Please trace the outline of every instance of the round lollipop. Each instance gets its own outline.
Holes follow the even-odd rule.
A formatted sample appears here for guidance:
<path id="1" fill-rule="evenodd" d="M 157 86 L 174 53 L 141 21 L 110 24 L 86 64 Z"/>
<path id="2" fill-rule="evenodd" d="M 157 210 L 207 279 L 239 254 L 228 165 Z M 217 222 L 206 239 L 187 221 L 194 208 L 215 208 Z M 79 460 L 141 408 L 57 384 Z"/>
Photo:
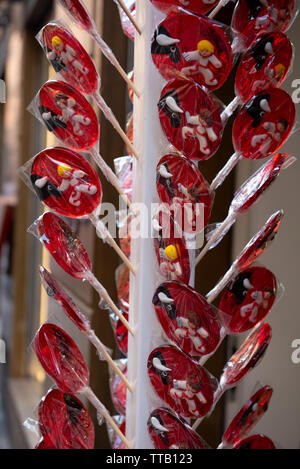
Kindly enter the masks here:
<path id="1" fill-rule="evenodd" d="M 185 352 L 191 355 L 197 356 L 201 356 L 209 354 L 215 350 L 220 340 L 220 328 L 213 309 L 201 295 L 192 288 L 179 282 L 170 281 L 162 284 L 157 288 L 152 301 L 158 318 L 163 329 L 168 338 Z"/>
<path id="2" fill-rule="evenodd" d="M 218 387 L 214 395 L 213 405 L 215 406 L 226 390 L 236 386 L 252 369 L 259 365 L 268 347 L 271 340 L 271 328 L 268 323 L 263 323 L 255 328 L 247 338 L 242 345 L 226 364 L 223 370 Z M 203 418 L 197 419 L 193 426 L 193 429 L 197 429 Z"/>
<path id="3" fill-rule="evenodd" d="M 238 39 L 241 43 L 240 48 L 247 48 L 252 41 L 261 33 L 271 32 L 277 30 L 285 31 L 290 23 L 293 15 L 295 4 L 294 0 L 239 0 L 235 8 L 232 20 L 232 26 L 238 37 Z"/>
<path id="4" fill-rule="evenodd" d="M 156 408 L 150 415 L 147 424 L 148 431 L 154 445 L 155 449 L 208 449 L 207 445 L 193 429 L 188 425 L 186 421 L 176 414 L 166 408 Z"/>
<path id="5" fill-rule="evenodd" d="M 237 414 L 231 422 L 223 436 L 222 442 L 217 449 L 229 448 L 235 445 L 241 441 L 241 439 L 246 437 L 252 429 L 266 413 L 274 390 L 269 386 L 264 386 L 257 391 L 247 402 Z"/>
<path id="6" fill-rule="evenodd" d="M 227 218 L 220 224 L 196 259 L 196 264 L 198 264 L 208 251 L 210 249 L 216 245 L 228 231 L 235 222 L 238 216 L 250 209 L 253 204 L 259 200 L 267 188 L 272 184 L 279 174 L 281 170 L 286 168 L 296 160 L 290 156 L 291 155 L 278 153 L 271 158 L 244 183 L 236 193 L 230 205 Z"/>
<path id="7" fill-rule="evenodd" d="M 112 51 L 102 38 L 97 30 L 96 25 L 94 21 L 84 5 L 80 0 L 58 0 L 61 6 L 65 9 L 67 13 L 76 24 L 81 28 L 87 32 L 95 41 L 99 47 L 102 52 L 106 57 L 113 65 L 117 70 L 123 78 L 133 90 L 139 97 L 139 93 L 134 85 L 129 79 L 126 73 L 121 66 L 118 61 L 116 57 Z"/>
<path id="8" fill-rule="evenodd" d="M 126 387 L 123 382 L 120 378 L 118 374 L 112 372 L 110 380 L 110 389 L 112 401 L 117 412 L 124 416 L 126 415 L 126 409 L 127 391 Z M 127 378 L 127 360 L 117 360 L 118 365 L 114 366 L 122 370 L 123 375 Z"/>
<path id="9" fill-rule="evenodd" d="M 192 79 L 199 84 L 211 91 L 221 87 L 227 79 L 232 68 L 232 54 L 230 42 L 220 24 L 214 22 L 204 17 L 183 13 L 171 14 L 159 24 L 155 31 L 152 39 L 151 48 L 152 59 L 159 71 L 166 80 L 170 80 L 179 72 L 185 76 Z"/>
<path id="10" fill-rule="evenodd" d="M 93 98 L 106 117 L 111 123 L 125 143 L 130 149 L 133 155 L 138 159 L 138 154 L 118 122 L 115 116 L 102 97 L 99 92 L 101 84 L 101 80 L 93 62 L 88 54 L 77 39 L 65 28 L 55 23 L 50 23 L 42 29 L 39 36 L 39 40 L 47 56 L 55 71 L 60 73 L 66 82 L 77 89 L 80 92 Z"/>
<path id="11" fill-rule="evenodd" d="M 276 449 L 276 447 L 272 441 L 267 437 L 263 435 L 253 435 L 243 440 L 232 448 L 235 449 L 242 449 L 253 450 L 257 449 L 262 450 L 262 449 L 267 450 L 272 450 Z"/>
<path id="12" fill-rule="evenodd" d="M 233 128 L 233 141 L 235 152 L 228 161 L 224 167 L 218 174 L 211 184 L 211 189 L 214 190 L 222 184 L 241 158 L 252 159 L 252 160 L 264 158 L 276 152 L 288 138 L 294 126 L 295 120 L 295 106 L 291 98 L 285 91 L 275 88 L 269 88 L 264 91 L 253 96 L 242 108 L 239 112 L 235 120 Z"/>
<path id="13" fill-rule="evenodd" d="M 204 212 L 200 220 L 202 229 L 208 224 L 212 209 L 215 194 L 211 192 L 208 184 L 200 172 L 195 164 L 183 156 L 173 154 L 169 154 L 162 157 L 157 166 L 156 173 L 156 186 L 159 197 L 162 202 L 170 205 L 177 204 L 183 207 L 183 212 L 185 204 L 191 205 L 193 213 L 193 228 L 199 220 L 199 215 L 196 204 L 203 204 L 203 208 Z M 183 220 L 185 221 L 185 214 L 183 213 Z"/>
<path id="14" fill-rule="evenodd" d="M 212 303 L 218 296 L 223 289 L 236 275 L 239 271 L 252 265 L 265 251 L 269 245 L 274 240 L 284 215 L 283 210 L 276 212 L 269 218 L 265 224 L 249 242 L 245 247 L 224 276 L 212 290 L 206 295 L 208 303 Z"/>
<path id="15" fill-rule="evenodd" d="M 213 401 L 213 386 L 210 378 L 206 372 L 196 361 L 176 347 L 169 345 L 154 349 L 149 356 L 147 365 L 149 378 L 154 389 L 160 398 L 164 401 L 176 412 L 180 415 L 189 418 L 195 418 L 206 415 L 210 411 Z"/>
<path id="16" fill-rule="evenodd" d="M 33 345 L 36 355 L 45 371 L 56 383 L 60 390 L 66 393 L 77 394 L 81 394 L 87 398 L 96 409 L 98 414 L 102 416 L 106 421 L 108 425 L 112 427 L 129 449 L 130 447 L 129 443 L 126 439 L 107 410 L 95 395 L 89 385 L 89 374 L 83 356 L 71 338 L 60 328 L 53 324 L 45 324 L 39 330 L 34 338 Z"/>
<path id="17" fill-rule="evenodd" d="M 54 388 L 41 400 L 38 410 L 39 424 L 40 430 L 43 437 L 43 442 L 47 441 L 47 447 L 50 443 L 56 449 L 94 449 L 95 434 L 93 424 L 86 409 L 78 399 L 73 395 Z"/>
<path id="18" fill-rule="evenodd" d="M 30 179 L 33 187 L 40 200 L 55 213 L 66 217 L 77 218 L 88 217 L 95 227 L 100 236 L 109 243 L 134 274 L 135 270 L 128 259 L 112 237 L 97 215 L 98 210 L 102 199 L 102 190 L 100 181 L 98 175 L 88 162 L 79 154 L 64 148 L 49 148 L 36 155 L 32 162 L 30 172 Z"/>
<path id="19" fill-rule="evenodd" d="M 88 281 L 91 285 L 98 293 L 100 298 L 104 300 L 120 319 L 130 332 L 134 333 L 120 311 L 110 297 L 107 291 L 95 277 L 91 271 L 91 263 L 87 253 L 80 241 L 65 222 L 62 219 L 50 212 L 47 212 L 36 221 L 35 226 L 37 234 L 40 240 L 63 270 L 76 279 Z"/>
<path id="20" fill-rule="evenodd" d="M 111 357 L 107 349 L 92 329 L 90 323 L 86 317 L 73 302 L 72 300 L 54 278 L 43 266 L 39 270 L 42 283 L 48 295 L 56 300 L 61 306 L 66 315 L 71 319 L 78 329 L 86 335 L 88 339 L 95 347 L 98 352 L 100 357 L 106 360 L 123 382 L 127 388 L 132 392 L 132 387 L 120 369 L 116 365 L 114 361 Z"/>
<path id="21" fill-rule="evenodd" d="M 181 7 L 188 11 L 197 15 L 204 15 L 210 11 L 219 2 L 216 0 L 151 0 L 154 6 L 163 12 L 168 14 L 174 12 L 179 12 Z"/>
<path id="22" fill-rule="evenodd" d="M 220 107 L 212 96 L 207 94 L 201 87 L 192 81 L 184 78 L 177 78 L 167 83 L 163 89 L 158 104 L 159 112 L 159 116 L 162 128 L 168 140 L 178 151 L 183 152 L 190 160 L 207 160 L 216 152 L 220 145 L 222 137 L 223 129 L 220 113 Z"/>

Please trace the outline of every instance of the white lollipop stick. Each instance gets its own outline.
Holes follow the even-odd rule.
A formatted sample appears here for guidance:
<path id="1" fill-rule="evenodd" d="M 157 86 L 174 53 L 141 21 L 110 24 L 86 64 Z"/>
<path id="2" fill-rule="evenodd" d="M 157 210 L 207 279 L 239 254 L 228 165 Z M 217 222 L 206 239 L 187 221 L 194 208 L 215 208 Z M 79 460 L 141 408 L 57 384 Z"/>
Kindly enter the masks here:
<path id="1" fill-rule="evenodd" d="M 215 190 L 222 185 L 225 180 L 230 173 L 235 167 L 236 165 L 242 157 L 242 154 L 238 152 L 235 152 L 229 159 L 225 165 L 222 169 L 217 175 L 211 184 L 210 188 L 211 190 Z"/>
<path id="2" fill-rule="evenodd" d="M 223 124 L 228 120 L 235 111 L 242 103 L 242 102 L 238 96 L 236 96 L 231 102 L 224 110 L 221 114 L 221 119 Z"/>
<path id="3" fill-rule="evenodd" d="M 133 25 L 137 31 L 141 36 L 142 33 L 141 28 L 140 28 L 135 19 L 127 7 L 123 0 L 117 0 L 118 3 Z"/>

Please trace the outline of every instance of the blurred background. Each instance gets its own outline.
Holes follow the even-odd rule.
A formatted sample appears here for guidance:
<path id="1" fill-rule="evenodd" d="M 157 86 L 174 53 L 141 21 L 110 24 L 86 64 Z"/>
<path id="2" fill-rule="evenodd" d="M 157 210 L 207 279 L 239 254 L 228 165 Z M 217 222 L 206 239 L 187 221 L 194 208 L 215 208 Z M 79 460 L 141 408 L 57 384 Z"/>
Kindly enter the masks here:
<path id="1" fill-rule="evenodd" d="M 0 0 L 0 77 L 6 84 L 6 103 L 0 103 L 0 338 L 5 346 L 5 363 L 0 363 L 0 448 L 33 448 L 39 439 L 36 426 L 36 406 L 52 384 L 45 374 L 32 353 L 30 345 L 36 331 L 45 320 L 50 319 L 62 325 L 78 344 L 89 365 L 92 388 L 112 413 L 117 414 L 112 404 L 108 382 L 109 375 L 107 365 L 100 361 L 85 339 L 67 319 L 63 318 L 59 309 L 41 288 L 37 267 L 42 264 L 56 275 L 72 298 L 90 318 L 94 329 L 105 344 L 112 349 L 115 360 L 123 356 L 115 344 L 113 333 L 107 312 L 98 312 L 98 297 L 88 286 L 69 278 L 56 266 L 27 229 L 42 212 L 42 205 L 17 176 L 17 169 L 45 147 L 55 145 L 55 141 L 32 116 L 26 109 L 41 86 L 53 74 L 35 37 L 39 30 L 51 19 L 66 19 L 53 0 Z M 275 242 L 259 262 L 275 273 L 285 287 L 285 294 L 271 312 L 269 321 L 273 328 L 273 339 L 262 364 L 234 391 L 229 391 L 209 419 L 202 424 L 199 430 L 203 438 L 213 446 L 218 444 L 226 424 L 246 401 L 258 384 L 274 386 L 274 395 L 268 412 L 255 430 L 270 436 L 281 448 L 300 448 L 300 365 L 292 362 L 292 342 L 300 337 L 300 318 L 297 292 L 298 288 L 300 257 L 298 244 L 300 224 L 298 204 L 299 194 L 300 166 L 298 161 L 294 167 L 284 172 L 259 204 L 240 220 L 219 246 L 207 255 L 196 274 L 196 289 L 203 294 L 210 290 L 229 267 L 235 256 L 275 210 L 284 209 L 285 218 Z M 113 0 L 84 0 L 103 38 L 110 46 L 126 70 L 132 70 L 133 43 L 127 39 L 121 28 L 119 11 Z M 131 110 L 126 85 L 108 61 L 102 58 L 98 50 L 85 34 L 71 25 L 72 29 L 94 59 L 102 78 L 101 93 L 124 128 Z M 72 222 L 73 227 L 87 248 L 93 263 L 93 271 L 117 302 L 115 275 L 119 262 L 113 251 L 95 238 L 94 229 L 84 222 Z M 224 220 L 235 189 L 260 165 L 243 160 L 217 193 L 212 222 Z M 99 115 L 101 130 L 101 154 L 113 168 L 113 159 L 126 154 L 123 143 L 103 116 Z M 232 153 L 231 122 L 227 126 L 220 152 L 199 168 L 210 181 Z M 229 338 L 207 366 L 215 376 L 219 377 L 226 359 L 238 346 L 242 338 Z M 105 425 L 97 426 L 95 413 L 90 409 L 96 428 L 96 448 L 109 448 L 110 444 Z M 234 82 L 234 74 L 217 94 L 227 105 L 233 97 Z M 283 87 L 289 92 L 293 93 L 292 82 L 300 77 L 300 63 L 296 52 L 294 67 Z M 283 148 L 297 157 L 300 143 L 300 134 L 295 132 Z M 103 178 L 104 201 L 117 202 L 116 193 Z M 288 34 L 300 51 L 300 40 L 297 32 L 300 22 L 299 17 Z M 233 8 L 231 4 L 217 16 L 220 21 L 229 24 Z"/>

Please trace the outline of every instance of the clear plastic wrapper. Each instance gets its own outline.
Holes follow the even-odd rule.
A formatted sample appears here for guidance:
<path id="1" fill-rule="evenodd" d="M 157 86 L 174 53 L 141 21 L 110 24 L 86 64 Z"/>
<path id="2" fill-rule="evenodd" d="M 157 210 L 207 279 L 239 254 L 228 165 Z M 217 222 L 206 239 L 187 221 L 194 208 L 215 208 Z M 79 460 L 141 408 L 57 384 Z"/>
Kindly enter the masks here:
<path id="1" fill-rule="evenodd" d="M 135 37 L 135 28 L 134 26 L 124 11 L 119 4 L 117 0 L 114 0 L 117 5 L 118 5 L 119 9 L 121 23 L 123 31 L 126 36 L 133 41 L 134 41 Z M 134 19 L 135 19 L 136 15 L 136 1 L 134 0 L 123 0 L 125 6 L 128 10 Z"/>
<path id="2" fill-rule="evenodd" d="M 126 387 L 120 378 L 112 368 L 110 371 L 110 378 L 109 382 L 112 401 L 117 412 L 124 416 L 126 415 L 126 407 L 127 391 Z M 121 370 L 123 374 L 127 377 L 127 359 L 123 359 L 115 361 L 116 366 Z"/>
<path id="3" fill-rule="evenodd" d="M 133 160 L 132 156 L 125 156 L 114 159 L 114 164 L 116 176 L 117 176 L 124 191 L 130 200 L 132 200 L 133 180 Z"/>
<path id="4" fill-rule="evenodd" d="M 198 293 L 192 288 L 179 282 L 173 281 L 162 283 L 156 290 L 152 301 L 160 323 L 169 340 L 174 343 L 186 353 L 195 356 L 203 356 L 212 353 L 217 347 L 220 341 L 220 326 L 214 308 Z"/>
<path id="5" fill-rule="evenodd" d="M 153 350 L 149 356 L 147 365 L 149 377 L 153 388 L 160 398 L 173 410 L 181 416 L 188 418 L 197 418 L 205 415 L 212 409 L 214 392 L 217 385 L 216 381 L 192 358 L 177 347 L 170 345 L 163 345 Z"/>
<path id="6" fill-rule="evenodd" d="M 183 153 L 188 158 L 192 160 L 206 160 L 215 154 L 220 145 L 223 134 L 223 124 L 221 118 L 221 114 L 222 108 L 213 95 L 208 95 L 206 91 L 199 85 L 192 80 L 182 77 L 178 77 L 168 82 L 163 89 L 158 104 L 158 109 L 161 126 L 167 139 L 178 151 Z"/>
<path id="7" fill-rule="evenodd" d="M 230 39 L 224 26 L 203 16 L 194 15 L 185 11 L 168 15 L 157 27 L 154 33 L 151 44 L 151 49 L 152 59 L 159 71 L 166 80 L 170 80 L 179 72 L 186 77 L 190 78 L 210 91 L 220 88 L 226 81 L 232 69 L 233 60 Z"/>
<path id="8" fill-rule="evenodd" d="M 147 423 L 148 431 L 154 445 L 155 449 L 165 449 L 163 450 L 171 449 L 175 450 L 184 449 L 209 449 L 207 444 L 193 430 L 183 418 L 166 408 L 157 408 L 151 412 Z"/>
<path id="9" fill-rule="evenodd" d="M 115 450 L 127 449 L 126 448 L 126 447 L 122 441 L 116 433 L 110 428 L 108 428 L 108 432 L 111 444 L 111 448 Z M 126 422 L 125 417 L 124 417 L 120 415 L 117 415 L 113 417 L 121 432 L 124 434 L 126 433 Z"/>
<path id="10" fill-rule="evenodd" d="M 275 445 L 270 438 L 264 435 L 257 434 L 246 438 L 239 443 L 234 446 L 233 449 L 259 450 L 273 450 L 277 449 Z"/>
<path id="11" fill-rule="evenodd" d="M 218 449 L 230 448 L 241 442 L 241 440 L 245 438 L 264 415 L 267 411 L 273 393 L 273 389 L 269 386 L 264 386 L 252 395 L 246 403 L 235 416 L 226 430 L 222 438 L 222 442 Z"/>
<path id="12" fill-rule="evenodd" d="M 204 15 L 214 8 L 218 4 L 218 0 L 150 0 L 156 8 L 167 14 L 180 11 L 183 7 L 187 11 L 188 11 L 197 15 Z"/>
<path id="13" fill-rule="evenodd" d="M 120 306 L 122 310 L 128 313 L 129 313 L 129 301 L 130 279 L 130 273 L 128 268 L 123 264 L 122 264 L 117 268 L 116 272 L 117 292 L 117 293 Z"/>

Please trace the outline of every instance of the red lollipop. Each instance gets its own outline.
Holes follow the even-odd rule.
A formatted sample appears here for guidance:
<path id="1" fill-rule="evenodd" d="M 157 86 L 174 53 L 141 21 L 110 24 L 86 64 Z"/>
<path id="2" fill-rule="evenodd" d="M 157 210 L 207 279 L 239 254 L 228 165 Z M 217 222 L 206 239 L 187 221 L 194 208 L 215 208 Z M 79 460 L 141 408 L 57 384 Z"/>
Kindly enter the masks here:
<path id="1" fill-rule="evenodd" d="M 126 415 L 126 407 L 127 391 L 126 387 L 123 382 L 117 374 L 113 373 L 112 372 L 110 380 L 110 389 L 112 401 L 117 412 L 124 416 Z M 127 360 L 117 360 L 116 365 L 122 372 L 127 379 Z"/>
<path id="2" fill-rule="evenodd" d="M 56 382 L 61 391 L 73 394 L 82 394 L 88 398 L 97 411 L 116 432 L 128 448 L 130 447 L 129 443 L 119 429 L 107 410 L 95 395 L 89 386 L 89 373 L 83 357 L 73 340 L 60 328 L 53 324 L 45 324 L 39 330 L 34 338 L 33 345 L 36 355 L 47 374 Z"/>
<path id="3" fill-rule="evenodd" d="M 167 154 L 158 162 L 156 173 L 156 184 L 159 197 L 162 202 L 170 205 L 174 204 L 178 204 L 184 208 L 185 203 L 191 205 L 194 214 L 193 221 L 193 228 L 199 220 L 197 216 L 199 216 L 197 209 L 196 204 L 203 204 L 203 208 L 204 212 L 200 221 L 201 230 L 208 224 L 212 209 L 214 198 L 214 194 L 211 192 L 208 184 L 194 163 L 190 161 L 185 157 L 173 154 Z M 183 221 L 185 221 L 185 214 L 183 209 Z"/>
<path id="4" fill-rule="evenodd" d="M 129 312 L 129 301 L 130 279 L 130 275 L 129 270 L 124 264 L 122 265 L 121 265 L 118 271 L 117 293 L 120 306 L 124 311 Z"/>
<path id="5" fill-rule="evenodd" d="M 184 153 L 186 157 L 192 160 L 205 160 L 211 157 L 218 149 L 222 139 L 223 127 L 220 114 L 220 107 L 212 96 L 207 94 L 201 87 L 192 81 L 184 78 L 177 78 L 167 83 L 163 89 L 158 104 L 159 112 L 159 116 L 162 128 L 169 142 L 178 150 Z"/>
<path id="6" fill-rule="evenodd" d="M 257 391 L 247 402 L 237 414 L 231 422 L 223 436 L 221 444 L 218 449 L 231 447 L 241 441 L 241 439 L 246 437 L 252 429 L 264 415 L 267 411 L 273 393 L 273 389 L 269 386 L 264 386 Z"/>
<path id="7" fill-rule="evenodd" d="M 178 348 L 170 345 L 166 345 L 155 349 L 151 353 L 148 359 L 148 372 L 152 386 L 161 399 L 167 403 L 171 408 L 180 415 L 189 418 L 199 417 L 207 414 L 211 409 L 213 402 L 213 386 L 210 378 L 204 369 L 194 360 Z"/>
<path id="8" fill-rule="evenodd" d="M 168 14 L 172 12 L 178 12 L 181 7 L 188 11 L 197 15 L 204 15 L 212 9 L 218 2 L 217 0 L 151 0 L 155 7 L 163 12 Z"/>
<path id="9" fill-rule="evenodd" d="M 128 323 L 125 319 L 104 288 L 91 272 L 91 264 L 87 253 L 80 241 L 65 222 L 60 218 L 50 212 L 47 212 L 37 220 L 36 225 L 37 233 L 40 240 L 63 270 L 73 277 L 80 280 L 87 280 L 96 290 L 100 296 L 123 322 L 130 332 L 133 333 Z"/>
<path id="10" fill-rule="evenodd" d="M 36 445 L 35 449 L 38 450 L 48 450 L 57 449 L 52 443 L 48 437 L 44 437 L 46 438 L 42 438 L 38 444 Z"/>
<path id="11" fill-rule="evenodd" d="M 43 436 L 43 441 L 52 444 L 54 449 L 94 449 L 95 434 L 93 424 L 86 409 L 78 399 L 74 395 L 63 392 L 57 389 L 53 389 L 40 401 L 38 412 L 40 429 Z"/>
<path id="12" fill-rule="evenodd" d="M 253 435 L 243 440 L 239 443 L 233 447 L 233 449 L 262 450 L 275 450 L 276 448 L 273 442 L 267 437 L 263 435 Z"/>
<path id="13" fill-rule="evenodd" d="M 263 267 L 251 267 L 240 271 L 228 286 L 222 296 L 219 305 L 219 314 L 225 327 L 232 333 L 241 333 L 251 329 L 265 318 L 273 306 L 276 298 L 277 290 L 277 282 L 275 277 L 270 271 Z"/>
<path id="14" fill-rule="evenodd" d="M 199 255 L 196 260 L 196 264 L 203 258 L 208 251 L 210 249 L 216 245 L 228 231 L 235 222 L 237 217 L 251 208 L 251 206 L 259 200 L 267 188 L 272 184 L 279 174 L 281 170 L 286 168 L 296 160 L 290 156 L 291 155 L 278 153 L 271 158 L 244 183 L 236 193 L 232 201 L 229 209 L 227 218 L 217 228 Z"/>
<path id="15" fill-rule="evenodd" d="M 232 53 L 230 43 L 222 27 L 217 23 L 204 17 L 183 13 L 179 13 L 170 15 L 160 23 L 156 29 L 152 39 L 151 50 L 153 61 L 159 71 L 166 80 L 170 80 L 179 72 L 211 91 L 221 87 L 227 79 L 232 67 Z"/>
<path id="16" fill-rule="evenodd" d="M 147 423 L 148 431 L 153 442 L 155 449 L 208 449 L 207 445 L 187 423 L 186 421 L 173 412 L 166 408 L 157 408 L 150 415 Z"/>
<path id="17" fill-rule="evenodd" d="M 126 356 L 127 356 L 128 350 L 128 331 L 127 329 L 119 319 L 115 322 L 114 327 L 115 339 L 118 346 L 121 352 Z M 128 322 L 129 315 L 125 312 L 123 312 L 124 319 L 125 318 Z"/>
<path id="18" fill-rule="evenodd" d="M 209 354 L 215 350 L 220 340 L 220 328 L 213 309 L 206 301 L 203 297 L 192 288 L 178 282 L 165 282 L 158 287 L 152 300 L 157 316 L 164 331 L 170 340 L 180 347 L 183 351 L 191 355 L 200 356 Z"/>
<path id="19" fill-rule="evenodd" d="M 235 8 L 232 21 L 232 27 L 238 35 L 239 40 L 242 42 L 242 47 L 248 47 L 251 42 L 261 33 L 266 33 L 278 30 L 285 31 L 290 23 L 293 16 L 294 8 L 294 0 L 239 0 Z"/>

